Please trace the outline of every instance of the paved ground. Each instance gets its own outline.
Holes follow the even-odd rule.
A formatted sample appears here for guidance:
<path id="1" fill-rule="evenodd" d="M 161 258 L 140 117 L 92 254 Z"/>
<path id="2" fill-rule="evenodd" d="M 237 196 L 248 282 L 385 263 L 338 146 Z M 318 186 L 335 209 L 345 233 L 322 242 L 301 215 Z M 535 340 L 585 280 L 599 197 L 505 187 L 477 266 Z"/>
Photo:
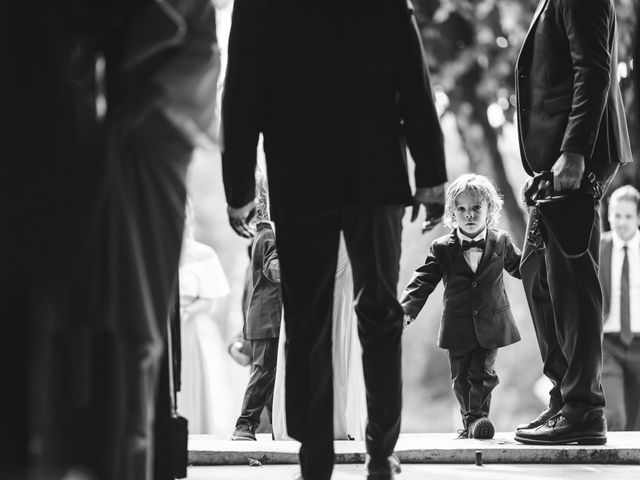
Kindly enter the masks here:
<path id="1" fill-rule="evenodd" d="M 397 476 L 397 480 L 531 480 L 535 479 L 554 480 L 636 480 L 640 479 L 640 465 L 586 465 L 502 464 L 487 464 L 479 467 L 474 465 L 440 464 L 403 464 L 403 473 Z M 221 466 L 189 467 L 188 479 L 201 480 L 290 480 L 299 469 L 294 465 L 272 465 L 259 467 L 239 466 Z M 364 466 L 353 465 L 337 465 L 331 480 L 361 480 L 365 478 Z"/>
<path id="2" fill-rule="evenodd" d="M 609 432 L 607 445 L 601 446 L 578 445 L 560 446 L 528 446 L 514 441 L 512 432 L 497 432 L 492 440 L 458 439 L 454 433 L 401 434 L 395 449 L 396 453 L 403 464 L 445 464 L 474 465 L 476 452 L 480 452 L 484 464 L 490 465 L 503 464 L 580 464 L 640 465 L 640 432 Z M 265 465 L 290 465 L 298 462 L 299 443 L 292 441 L 272 441 L 270 435 L 258 435 L 258 441 L 231 442 L 227 436 L 203 435 L 190 435 L 189 440 L 189 461 L 191 465 L 208 466 L 247 466 L 253 458 Z M 365 446 L 363 441 L 335 441 L 336 463 L 362 465 L 365 458 Z"/>

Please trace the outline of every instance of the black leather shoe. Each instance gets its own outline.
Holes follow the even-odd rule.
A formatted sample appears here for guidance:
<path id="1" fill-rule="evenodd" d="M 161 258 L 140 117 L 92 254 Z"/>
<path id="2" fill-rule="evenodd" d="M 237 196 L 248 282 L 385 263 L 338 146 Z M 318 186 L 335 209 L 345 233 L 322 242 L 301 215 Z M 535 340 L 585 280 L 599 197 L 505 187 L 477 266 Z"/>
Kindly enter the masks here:
<path id="1" fill-rule="evenodd" d="M 519 424 L 516 429 L 517 431 L 525 429 L 532 429 L 542 425 L 546 423 L 550 418 L 559 413 L 559 410 L 553 409 L 550 407 L 546 407 L 540 414 L 537 418 L 533 420 L 528 423 Z"/>
<path id="2" fill-rule="evenodd" d="M 367 454 L 365 462 L 365 466 L 367 470 L 367 480 L 392 480 L 395 478 L 395 474 L 401 473 L 400 463 L 398 457 L 394 454 L 380 460 L 371 457 Z"/>
<path id="3" fill-rule="evenodd" d="M 533 429 L 523 429 L 516 432 L 515 440 L 525 444 L 546 445 L 560 445 L 572 443 L 576 443 L 582 445 L 604 445 L 607 441 L 607 428 L 605 419 L 603 416 L 586 423 L 582 423 L 569 420 L 561 414 L 557 414 L 549 419 L 546 423 Z"/>

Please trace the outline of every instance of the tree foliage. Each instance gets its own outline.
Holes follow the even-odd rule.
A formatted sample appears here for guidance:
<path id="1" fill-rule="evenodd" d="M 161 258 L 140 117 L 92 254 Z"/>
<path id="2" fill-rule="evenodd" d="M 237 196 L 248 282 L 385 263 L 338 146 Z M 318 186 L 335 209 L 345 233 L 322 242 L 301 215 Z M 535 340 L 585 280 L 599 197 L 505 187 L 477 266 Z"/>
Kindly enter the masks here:
<path id="1" fill-rule="evenodd" d="M 488 108 L 501 109 L 505 122 L 513 122 L 515 109 L 514 72 L 515 62 L 537 4 L 538 0 L 413 0 L 416 14 L 427 53 L 433 83 L 446 94 L 449 100 L 448 109 L 455 115 L 463 143 L 469 155 L 471 169 L 493 176 L 505 197 L 505 209 L 513 234 L 521 241 L 524 231 L 524 221 L 513 192 L 518 186 L 510 186 L 504 173 L 503 159 L 498 146 L 502 126 L 489 123 L 487 116 Z M 633 49 L 632 44 L 636 20 L 635 15 L 636 2 L 632 0 L 616 0 L 618 22 L 619 60 L 629 73 Z M 621 79 L 631 130 L 638 131 L 630 75 Z M 631 176 L 637 178 L 637 166 Z"/>

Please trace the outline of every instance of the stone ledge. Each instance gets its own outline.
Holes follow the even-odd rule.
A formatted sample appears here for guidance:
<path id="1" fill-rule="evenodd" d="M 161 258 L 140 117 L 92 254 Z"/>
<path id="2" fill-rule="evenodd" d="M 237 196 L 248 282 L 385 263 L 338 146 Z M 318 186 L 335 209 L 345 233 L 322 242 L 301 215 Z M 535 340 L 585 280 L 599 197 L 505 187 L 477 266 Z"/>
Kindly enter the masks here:
<path id="1" fill-rule="evenodd" d="M 395 450 L 402 463 L 450 463 L 475 464 L 475 451 L 482 451 L 482 462 L 486 464 L 495 463 L 510 464 L 521 463 L 568 464 L 640 464 L 640 432 L 609 432 L 607 445 L 600 446 L 571 445 L 565 446 L 533 446 L 521 444 L 513 440 L 513 432 L 498 432 L 493 440 L 455 439 L 454 433 L 410 434 L 401 434 Z M 263 464 L 297 464 L 299 443 L 294 441 L 272 441 L 270 435 L 258 435 L 258 441 L 230 441 L 228 436 L 214 435 L 189 435 L 189 465 L 248 465 L 251 458 Z M 335 441 L 336 463 L 364 463 L 365 451 L 364 441 Z"/>

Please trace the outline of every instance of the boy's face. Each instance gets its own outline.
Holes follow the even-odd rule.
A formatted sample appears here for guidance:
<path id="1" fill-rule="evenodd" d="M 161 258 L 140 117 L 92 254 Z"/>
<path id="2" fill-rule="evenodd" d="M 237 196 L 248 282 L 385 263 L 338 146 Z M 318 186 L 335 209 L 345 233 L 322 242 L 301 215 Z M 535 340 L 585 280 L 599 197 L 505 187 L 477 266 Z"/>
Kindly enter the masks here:
<path id="1" fill-rule="evenodd" d="M 609 207 L 609 214 L 608 216 L 611 227 L 622 240 L 626 242 L 632 238 L 640 225 L 640 216 L 635 202 L 622 199 L 617 201 L 612 202 Z"/>
<path id="2" fill-rule="evenodd" d="M 473 238 L 481 232 L 486 226 L 488 210 L 488 205 L 486 201 L 480 202 L 466 193 L 461 193 L 456 199 L 454 213 L 457 226 L 468 237 Z"/>

